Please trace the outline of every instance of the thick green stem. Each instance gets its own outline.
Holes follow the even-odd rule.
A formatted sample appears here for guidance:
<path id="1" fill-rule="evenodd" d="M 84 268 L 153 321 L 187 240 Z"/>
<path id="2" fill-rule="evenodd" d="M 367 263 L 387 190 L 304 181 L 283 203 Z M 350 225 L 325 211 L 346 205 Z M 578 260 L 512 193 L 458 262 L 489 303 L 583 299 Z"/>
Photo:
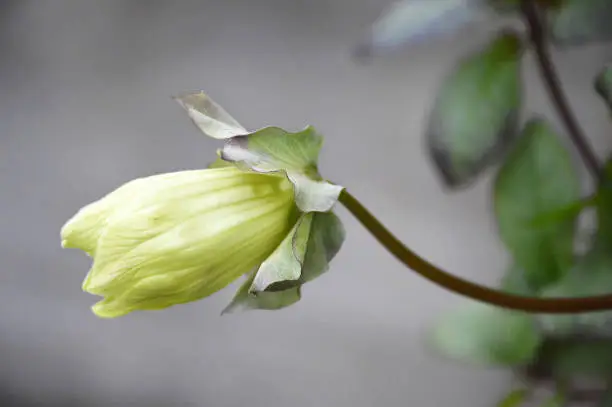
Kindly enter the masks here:
<path id="1" fill-rule="evenodd" d="M 453 275 L 441 269 L 424 259 L 408 248 L 398 239 L 379 221 L 354 197 L 345 189 L 340 196 L 340 201 L 379 242 L 402 263 L 423 277 L 454 293 L 479 301 L 504 308 L 532 313 L 565 314 L 612 310 L 612 294 L 608 295 L 580 298 L 540 298 L 515 295 L 481 285 Z"/>

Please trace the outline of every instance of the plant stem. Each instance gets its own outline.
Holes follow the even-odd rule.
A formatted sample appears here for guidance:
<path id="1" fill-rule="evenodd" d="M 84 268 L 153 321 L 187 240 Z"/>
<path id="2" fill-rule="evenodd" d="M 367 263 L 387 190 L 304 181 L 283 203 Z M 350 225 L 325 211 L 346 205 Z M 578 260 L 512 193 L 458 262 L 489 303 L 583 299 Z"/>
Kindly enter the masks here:
<path id="1" fill-rule="evenodd" d="M 487 287 L 453 275 L 441 269 L 424 259 L 408 248 L 398 239 L 379 221 L 352 195 L 344 189 L 340 196 L 340 201 L 375 238 L 393 255 L 401 262 L 423 277 L 454 293 L 479 301 L 504 308 L 532 313 L 565 314 L 579 313 L 608 310 L 612 310 L 612 295 L 608 295 L 580 298 L 543 298 L 520 296 Z"/>
<path id="2" fill-rule="evenodd" d="M 530 35 L 530 39 L 534 47 L 536 57 L 541 75 L 551 100 L 566 128 L 571 139 L 581 156 L 586 166 L 594 178 L 599 181 L 602 175 L 597 157 L 588 142 L 576 118 L 571 109 L 567 98 L 562 88 L 558 74 L 556 70 L 547 46 L 545 30 L 540 17 L 540 11 L 535 0 L 521 0 L 521 9 L 529 30 Z"/>
<path id="3" fill-rule="evenodd" d="M 484 286 L 453 275 L 441 269 L 424 259 L 408 248 L 390 232 L 355 198 L 345 189 L 340 196 L 340 201 L 383 246 L 400 261 L 423 277 L 454 293 L 479 301 L 503 308 L 532 313 L 565 314 L 612 310 L 612 294 L 580 298 L 542 298 L 521 296 Z M 559 77 L 547 48 L 545 32 L 539 14 L 539 10 L 535 0 L 521 0 L 521 8 L 529 29 L 531 41 L 534 46 L 540 72 L 552 102 L 559 114 L 573 142 L 589 170 L 595 179 L 600 182 L 602 175 L 598 161 L 570 107 L 566 96 L 561 87 Z"/>

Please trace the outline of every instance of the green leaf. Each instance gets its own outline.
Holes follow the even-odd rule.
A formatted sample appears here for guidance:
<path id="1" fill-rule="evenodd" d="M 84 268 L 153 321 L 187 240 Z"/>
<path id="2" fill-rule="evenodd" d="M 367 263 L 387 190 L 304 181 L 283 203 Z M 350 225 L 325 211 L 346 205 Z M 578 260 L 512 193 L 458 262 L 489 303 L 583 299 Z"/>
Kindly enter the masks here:
<path id="1" fill-rule="evenodd" d="M 558 280 L 571 265 L 573 260 L 573 244 L 575 223 L 573 219 L 544 227 L 534 227 L 532 222 L 535 217 L 543 213 L 557 210 L 578 200 L 580 189 L 580 184 L 569 153 L 549 125 L 542 120 L 536 119 L 530 121 L 525 127 L 518 143 L 498 173 L 494 187 L 494 207 L 501 237 L 518 265 L 525 270 L 526 279 L 533 288 L 539 289 Z"/>
<path id="2" fill-rule="evenodd" d="M 502 14 L 513 13 L 520 11 L 519 4 L 519 0 L 486 0 L 487 5 L 497 12 Z"/>
<path id="3" fill-rule="evenodd" d="M 521 389 L 516 389 L 512 391 L 501 400 L 497 403 L 497 407 L 520 407 L 528 401 L 528 397 L 530 393 L 528 389 L 520 388 Z"/>
<path id="4" fill-rule="evenodd" d="M 501 288 L 503 291 L 517 295 L 532 296 L 537 294 L 536 290 L 528 283 L 524 270 L 516 264 L 512 264 L 506 271 L 501 282 Z"/>
<path id="5" fill-rule="evenodd" d="M 562 0 L 560 6 L 550 10 L 548 14 L 548 28 L 550 32 L 552 42 L 561 47 L 576 46 L 592 43 L 603 42 L 612 40 L 612 2 L 609 0 Z"/>
<path id="6" fill-rule="evenodd" d="M 564 395 L 560 393 L 557 393 L 546 400 L 539 406 L 544 407 L 564 407 L 566 404 L 566 400 Z"/>
<path id="7" fill-rule="evenodd" d="M 341 248 L 345 235 L 345 231 L 339 218 L 334 213 L 312 213 L 304 214 L 287 237 L 272 254 L 260 265 L 249 290 L 250 292 L 277 291 L 303 284 L 316 278 L 328 270 L 329 264 Z"/>
<path id="8" fill-rule="evenodd" d="M 596 247 L 580 258 L 574 267 L 557 283 L 547 288 L 542 292 L 542 296 L 550 298 L 557 297 L 580 297 L 609 294 L 612 286 L 612 253 L 608 248 Z M 597 335 L 608 335 L 612 330 L 612 312 L 608 311 L 587 313 L 562 315 L 539 315 L 539 319 L 544 330 L 555 335 L 568 335 L 578 333 L 589 333 Z"/>
<path id="9" fill-rule="evenodd" d="M 335 205 L 343 187 L 332 184 L 322 179 L 318 172 L 318 157 L 322 144 L 323 139 L 311 125 L 301 131 L 293 134 L 277 127 L 268 127 L 244 136 L 233 137 L 227 141 L 222 151 L 222 158 L 227 161 L 235 162 L 255 171 L 266 172 L 284 171 L 289 179 L 294 184 L 295 190 L 296 204 L 302 212 L 327 212 Z"/>
<path id="10" fill-rule="evenodd" d="M 546 212 L 538 215 L 533 218 L 531 224 L 533 227 L 538 228 L 552 226 L 569 221 L 575 221 L 584 209 L 588 208 L 597 204 L 596 197 L 594 196 L 588 198 L 579 200 L 571 203 L 558 209 Z"/>
<path id="11" fill-rule="evenodd" d="M 536 353 L 542 339 L 532 316 L 487 305 L 483 303 L 471 301 L 458 309 L 444 316 L 432 332 L 433 345 L 448 357 L 476 365 L 516 366 L 528 363 Z"/>
<path id="12" fill-rule="evenodd" d="M 612 386 L 609 385 L 608 389 L 606 391 L 600 401 L 597 407 L 612 407 Z"/>
<path id="13" fill-rule="evenodd" d="M 550 297 L 561 296 L 577 297 L 601 294 L 607 294 L 610 290 L 605 288 L 612 284 L 612 214 L 612 159 L 609 159 L 604 168 L 604 177 L 598 188 L 596 195 L 588 201 L 595 204 L 597 212 L 597 229 L 591 251 L 582 257 L 568 275 L 556 285 L 545 291 L 545 295 Z M 553 332 L 569 334 L 582 330 L 599 334 L 603 333 L 607 334 L 612 328 L 612 312 L 600 312 L 578 315 L 547 316 L 542 317 L 546 327 Z"/>
<path id="14" fill-rule="evenodd" d="M 503 14 L 520 13 L 521 9 L 520 4 L 522 0 L 484 0 L 489 6 L 499 13 Z M 559 7 L 559 6 L 564 0 L 535 0 L 538 6 L 546 9 Z"/>
<path id="15" fill-rule="evenodd" d="M 202 132 L 210 137 L 217 139 L 226 139 L 248 133 L 245 129 L 218 104 L 203 92 L 198 92 L 180 95 L 174 98 L 187 112 L 192 121 Z"/>
<path id="16" fill-rule="evenodd" d="M 521 61 L 523 53 L 523 45 L 518 35 L 512 32 L 502 32 L 481 51 L 464 59 L 444 82 L 437 96 L 430 118 L 426 136 L 429 153 L 445 184 L 452 188 L 464 187 L 472 182 L 481 172 L 504 154 L 517 135 L 522 95 L 521 78 Z"/>
<path id="17" fill-rule="evenodd" d="M 598 188 L 596 196 L 596 202 L 598 225 L 595 244 L 604 249 L 612 250 L 612 159 L 608 159 L 604 167 L 604 177 Z"/>
<path id="18" fill-rule="evenodd" d="M 396 48 L 400 46 L 422 43 L 428 40 L 455 33 L 467 25 L 483 21 L 491 17 L 487 9 L 478 2 L 471 0 L 404 0 L 392 3 L 390 7 L 386 8 L 381 15 L 373 25 L 367 39 L 357 50 L 359 55 L 369 55 L 376 52 Z"/>
<path id="19" fill-rule="evenodd" d="M 550 369 L 556 380 L 566 381 L 575 380 L 576 378 L 587 379 L 597 379 L 608 378 L 612 372 L 612 342 L 608 340 L 586 340 L 582 342 L 573 341 L 560 343 L 552 349 L 550 349 Z"/>
<path id="20" fill-rule="evenodd" d="M 603 98 L 610 108 L 612 108 L 612 65 L 604 68 L 597 76 L 595 82 L 595 89 L 599 95 Z"/>

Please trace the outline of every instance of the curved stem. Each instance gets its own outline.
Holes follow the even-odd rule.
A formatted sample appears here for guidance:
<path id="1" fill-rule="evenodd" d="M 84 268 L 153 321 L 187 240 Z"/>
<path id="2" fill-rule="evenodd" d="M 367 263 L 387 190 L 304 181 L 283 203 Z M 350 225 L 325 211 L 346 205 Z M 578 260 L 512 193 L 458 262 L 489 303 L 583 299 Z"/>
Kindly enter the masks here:
<path id="1" fill-rule="evenodd" d="M 340 201 L 383 246 L 400 261 L 423 277 L 450 291 L 475 300 L 504 308 L 533 313 L 565 314 L 612 310 L 612 294 L 608 295 L 580 298 L 542 298 L 519 296 L 481 285 L 453 275 L 441 269 L 424 259 L 408 248 L 388 230 L 353 196 L 344 189 L 340 196 Z"/>
<path id="2" fill-rule="evenodd" d="M 567 98 L 562 88 L 558 74 L 556 70 L 546 43 L 546 33 L 540 18 L 539 10 L 535 0 L 521 0 L 521 9 L 529 29 L 531 43 L 533 44 L 538 65 L 541 75 L 551 100 L 566 128 L 572 141 L 579 152 L 586 166 L 596 180 L 600 180 L 601 174 L 600 167 L 598 163 L 598 158 L 589 144 L 576 118 L 572 112 Z"/>

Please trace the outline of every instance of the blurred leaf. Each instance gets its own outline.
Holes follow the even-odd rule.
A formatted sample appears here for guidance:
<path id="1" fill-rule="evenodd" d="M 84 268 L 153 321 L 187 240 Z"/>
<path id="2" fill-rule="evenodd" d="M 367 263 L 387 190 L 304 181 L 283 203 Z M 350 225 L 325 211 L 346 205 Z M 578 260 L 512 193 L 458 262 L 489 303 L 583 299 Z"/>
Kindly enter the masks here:
<path id="1" fill-rule="evenodd" d="M 612 341 L 600 341 L 572 342 L 567 342 L 555 347 L 551 356 L 550 366 L 555 379 L 562 380 L 570 380 L 578 378 L 578 377 L 588 379 L 608 378 L 612 372 Z"/>
<path id="2" fill-rule="evenodd" d="M 519 407 L 523 405 L 527 400 L 530 393 L 528 389 L 520 388 L 522 389 L 516 389 L 512 391 L 499 402 L 498 401 L 497 407 Z"/>
<path id="3" fill-rule="evenodd" d="M 543 120 L 536 119 L 530 121 L 525 127 L 518 143 L 500 170 L 494 185 L 494 207 L 501 237 L 518 265 L 524 269 L 527 280 L 532 287 L 539 289 L 558 280 L 571 265 L 573 258 L 574 220 L 561 222 L 545 227 L 533 227 L 532 220 L 539 214 L 557 210 L 579 199 L 580 184 L 569 153 L 554 132 Z"/>
<path id="4" fill-rule="evenodd" d="M 522 95 L 520 66 L 523 46 L 519 37 L 512 32 L 503 32 L 483 49 L 460 62 L 453 72 L 444 82 L 438 94 L 431 114 L 427 134 L 427 141 L 429 153 L 446 185 L 453 188 L 466 186 L 487 167 L 503 155 L 517 134 L 519 113 Z"/>
<path id="5" fill-rule="evenodd" d="M 509 13 L 516 13 L 520 12 L 520 4 L 521 0 L 485 0 L 491 8 L 495 10 L 504 14 Z M 546 9 L 559 7 L 564 0 L 535 0 L 536 3 L 541 7 Z"/>
<path id="6" fill-rule="evenodd" d="M 612 40 L 612 2 L 609 0 L 563 0 L 560 6 L 550 10 L 548 14 L 548 25 L 553 43 L 563 47 L 570 46 L 577 46 L 592 43 Z"/>
<path id="7" fill-rule="evenodd" d="M 470 301 L 442 318 L 432 332 L 432 340 L 435 347 L 445 356 L 475 365 L 493 365 L 510 366 L 527 364 L 534 356 L 542 339 L 533 317 L 529 315 L 495 307 L 483 303 Z"/>
<path id="8" fill-rule="evenodd" d="M 595 88 L 597 92 L 604 100 L 611 109 L 612 107 L 612 65 L 604 68 L 597 76 L 595 82 Z"/>
<path id="9" fill-rule="evenodd" d="M 539 406 L 544 407 L 564 407 L 565 405 L 566 400 L 564 395 L 560 393 L 557 393 L 546 400 Z"/>
<path id="10" fill-rule="evenodd" d="M 501 285 L 501 289 L 506 292 L 518 295 L 531 296 L 536 295 L 537 291 L 531 286 L 529 284 L 527 280 L 523 269 L 516 264 L 512 264 L 506 271 L 502 280 Z"/>
<path id="11" fill-rule="evenodd" d="M 597 406 L 598 407 L 612 407 L 612 386 L 609 385 L 608 389 L 607 389 L 602 398 Z"/>
<path id="12" fill-rule="evenodd" d="M 499 13 L 505 14 L 510 13 L 515 13 L 520 12 L 520 0 L 486 0 L 487 5 L 494 10 Z"/>
<path id="13" fill-rule="evenodd" d="M 248 291 L 252 292 L 273 291 L 283 290 L 289 287 L 303 284 L 316 278 L 328 270 L 330 262 L 340 250 L 345 236 L 344 228 L 339 218 L 331 212 L 327 213 L 311 213 L 303 214 L 291 232 L 279 246 L 260 266 Z"/>
<path id="14" fill-rule="evenodd" d="M 468 24 L 482 21 L 491 16 L 487 8 L 482 5 L 480 1 L 466 0 L 402 0 L 394 3 L 384 10 L 382 14 L 372 26 L 370 34 L 364 43 L 358 47 L 357 52 L 360 56 L 368 55 L 384 50 L 396 48 L 402 45 L 420 43 L 427 40 L 454 33 Z"/>
<path id="15" fill-rule="evenodd" d="M 596 196 L 596 205 L 597 211 L 598 227 L 595 244 L 604 249 L 612 250 L 612 159 L 608 159 L 604 167 L 604 176 L 598 188 Z"/>
<path id="16" fill-rule="evenodd" d="M 571 221 L 575 221 L 584 209 L 596 205 L 597 201 L 595 196 L 593 196 L 588 198 L 576 201 L 558 209 L 540 214 L 536 216 L 532 219 L 531 225 L 535 228 L 552 226 L 556 224 Z"/>
<path id="17" fill-rule="evenodd" d="M 593 250 L 581 257 L 573 268 L 557 283 L 545 289 L 542 294 L 543 297 L 581 297 L 608 294 L 612 291 L 612 252 L 608 249 L 595 246 Z M 562 315 L 539 315 L 542 328 L 554 335 L 589 334 L 608 336 L 612 334 L 612 312 L 608 311 L 587 313 Z"/>

